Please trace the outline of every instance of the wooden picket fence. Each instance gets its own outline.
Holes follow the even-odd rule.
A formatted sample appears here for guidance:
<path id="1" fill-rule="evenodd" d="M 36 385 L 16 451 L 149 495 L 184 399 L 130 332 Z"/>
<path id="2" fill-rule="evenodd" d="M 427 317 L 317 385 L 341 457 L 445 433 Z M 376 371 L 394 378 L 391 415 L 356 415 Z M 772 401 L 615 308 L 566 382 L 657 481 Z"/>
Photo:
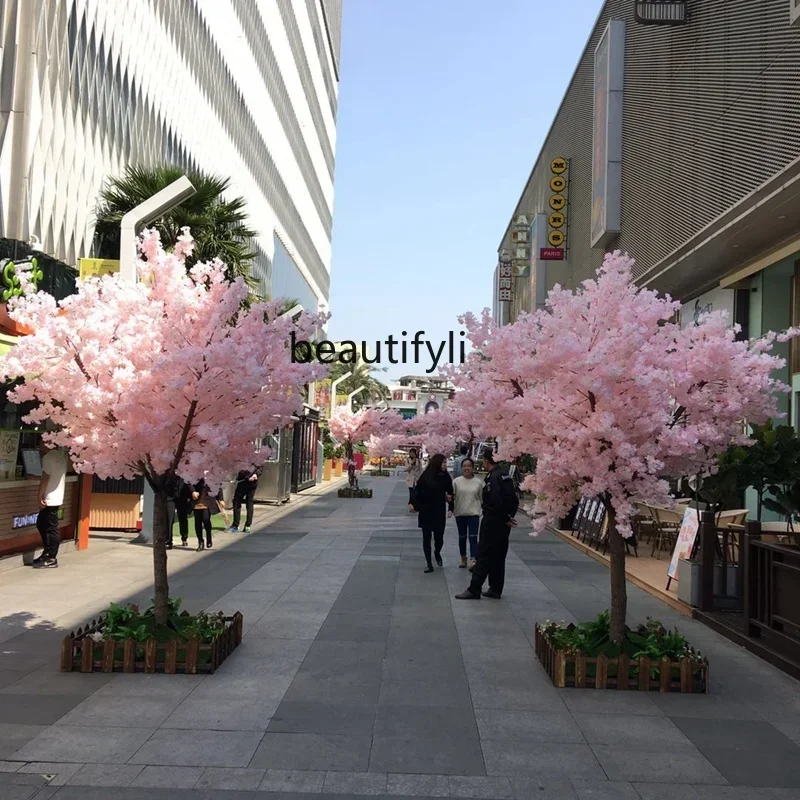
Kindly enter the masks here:
<path id="1" fill-rule="evenodd" d="M 707 660 L 697 661 L 686 657 L 677 662 L 665 657 L 657 661 L 646 658 L 632 659 L 624 654 L 618 658 L 610 658 L 604 655 L 589 657 L 555 649 L 537 624 L 535 631 L 535 648 L 537 656 L 556 687 L 561 688 L 587 688 L 690 693 L 707 693 L 709 689 L 709 666 Z"/>
<path id="2" fill-rule="evenodd" d="M 225 625 L 223 631 L 209 643 L 202 643 L 195 638 L 184 641 L 176 639 L 165 642 L 158 642 L 152 638 L 142 642 L 131 639 L 122 640 L 114 639 L 96 642 L 91 635 L 102 631 L 104 622 L 95 620 L 65 637 L 62 642 L 61 671 L 146 673 L 187 674 L 212 674 L 241 643 L 243 630 L 243 615 L 238 611 L 232 616 L 223 618 Z"/>

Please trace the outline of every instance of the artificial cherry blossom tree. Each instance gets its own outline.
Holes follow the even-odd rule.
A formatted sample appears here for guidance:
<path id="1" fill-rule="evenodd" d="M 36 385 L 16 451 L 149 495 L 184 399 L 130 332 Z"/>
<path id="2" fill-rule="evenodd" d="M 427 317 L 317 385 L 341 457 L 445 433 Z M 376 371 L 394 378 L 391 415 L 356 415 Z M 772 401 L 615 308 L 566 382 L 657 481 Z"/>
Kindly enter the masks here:
<path id="1" fill-rule="evenodd" d="M 58 302 L 45 292 L 30 293 L 10 303 L 11 318 L 36 332 L 20 340 L 11 353 L 0 360 L 0 372 L 6 379 L 24 375 L 24 382 L 10 394 L 11 401 L 38 403 L 25 420 L 34 424 L 50 418 L 59 430 L 44 437 L 69 449 L 76 469 L 104 478 L 143 475 L 155 493 L 154 552 L 155 613 L 158 624 L 167 623 L 167 488 L 176 475 L 192 484 L 204 477 L 213 492 L 236 469 L 265 462 L 269 452 L 255 450 L 254 440 L 291 421 L 291 416 L 302 409 L 304 384 L 321 377 L 324 369 L 317 364 L 292 363 L 289 350 L 290 332 L 307 341 L 323 324 L 323 316 L 303 314 L 293 320 L 281 316 L 282 302 L 260 303 L 241 308 L 249 290 L 241 277 L 228 283 L 223 262 L 198 263 L 187 276 L 183 262 L 194 246 L 186 228 L 173 253 L 165 253 L 155 232 L 144 232 L 140 243 L 139 282 L 133 285 L 114 276 L 96 277 L 79 283 L 78 293 Z"/>
<path id="2" fill-rule="evenodd" d="M 749 342 L 736 340 L 737 327 L 729 328 L 723 311 L 702 317 L 698 325 L 682 328 L 672 320 L 681 304 L 634 285 L 631 275 L 632 259 L 618 252 L 607 255 L 595 279 L 585 281 L 576 292 L 554 287 L 544 310 L 522 316 L 514 324 L 495 328 L 486 311 L 481 319 L 462 317 L 474 349 L 454 381 L 462 388 L 459 401 L 472 411 L 474 425 L 497 433 L 502 457 L 510 459 L 529 452 L 537 457 L 537 470 L 523 485 L 536 495 L 533 510 L 535 530 L 566 515 L 580 497 L 600 497 L 607 511 L 611 574 L 611 636 L 616 643 L 624 638 L 626 613 L 625 552 L 623 537 L 629 537 L 636 499 L 659 505 L 671 504 L 667 478 L 713 470 L 717 456 L 733 443 L 748 444 L 742 421 L 757 423 L 778 416 L 777 394 L 788 389 L 772 376 L 785 362 L 769 353 L 774 342 L 798 334 L 795 330 Z"/>
<path id="3" fill-rule="evenodd" d="M 329 428 L 332 436 L 340 442 L 344 448 L 350 489 L 358 489 L 358 482 L 356 476 L 356 462 L 354 458 L 354 449 L 356 445 L 364 443 L 372 437 L 381 437 L 403 431 L 403 419 L 397 412 L 372 408 L 365 408 L 353 413 L 346 405 L 336 409 L 329 422 Z"/>
<path id="4" fill-rule="evenodd" d="M 379 469 L 382 469 L 383 459 L 391 459 L 395 451 L 404 440 L 402 435 L 398 434 L 387 434 L 383 435 L 372 435 L 367 442 L 367 448 L 370 458 L 375 458 L 379 459 Z"/>

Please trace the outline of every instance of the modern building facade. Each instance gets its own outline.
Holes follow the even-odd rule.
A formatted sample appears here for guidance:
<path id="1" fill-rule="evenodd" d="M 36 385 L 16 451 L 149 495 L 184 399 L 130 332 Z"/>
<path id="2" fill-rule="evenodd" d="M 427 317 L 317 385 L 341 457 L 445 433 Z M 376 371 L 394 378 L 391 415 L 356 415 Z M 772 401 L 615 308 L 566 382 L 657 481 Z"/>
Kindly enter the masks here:
<path id="1" fill-rule="evenodd" d="M 636 282 L 684 301 L 681 318 L 688 325 L 703 310 L 725 308 L 750 336 L 787 327 L 800 320 L 800 208 L 800 7 L 795 0 L 728 0 L 724 4 L 695 0 L 606 0 L 500 243 L 500 262 L 511 265 L 513 288 L 509 302 L 496 303 L 496 318 L 501 324 L 543 304 L 546 293 L 556 282 L 571 289 L 593 275 L 607 251 L 622 250 L 636 258 Z M 800 347 L 783 346 L 782 355 L 792 357 L 782 378 L 795 387 L 791 401 L 793 422 L 800 423 Z M 671 24 L 648 24 L 647 16 L 664 18 Z"/>
<path id="2" fill-rule="evenodd" d="M 316 309 L 329 298 L 333 190 L 342 0 L 38 0 L 1 0 L 2 78 L 0 89 L 0 237 L 35 242 L 38 249 L 69 264 L 92 255 L 93 216 L 102 182 L 131 164 L 168 163 L 231 177 L 231 194 L 245 198 L 252 228 L 257 229 L 255 275 L 264 294 L 297 298 L 307 309 Z"/>

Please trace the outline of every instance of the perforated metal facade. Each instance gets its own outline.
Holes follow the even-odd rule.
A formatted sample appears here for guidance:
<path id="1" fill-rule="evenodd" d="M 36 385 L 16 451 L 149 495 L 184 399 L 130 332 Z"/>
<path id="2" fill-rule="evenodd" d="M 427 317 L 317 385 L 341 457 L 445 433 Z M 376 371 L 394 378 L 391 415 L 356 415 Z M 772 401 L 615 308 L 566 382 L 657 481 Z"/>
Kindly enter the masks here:
<path id="1" fill-rule="evenodd" d="M 319 301 L 329 297 L 337 79 L 327 25 L 339 29 L 341 7 L 328 3 L 323 16 L 322 0 L 303 2 L 251 0 L 0 0 L 2 75 L 0 82 L 0 235 L 23 239 L 37 235 L 44 251 L 70 263 L 91 253 L 94 211 L 103 181 L 129 164 L 165 162 L 231 176 L 231 193 L 245 197 L 252 226 L 260 232 L 255 246 L 260 255 L 254 270 L 264 292 L 271 292 L 275 235 L 284 243 L 292 264 Z"/>
<path id="2" fill-rule="evenodd" d="M 722 214 L 800 157 L 800 28 L 790 25 L 788 0 L 688 0 L 686 25 L 654 26 L 634 22 L 634 0 L 607 0 L 602 10 L 520 200 L 508 219 L 547 210 L 551 159 L 559 157 L 569 158 L 568 260 L 547 264 L 547 287 L 559 282 L 572 288 L 592 274 L 602 260 L 604 251 L 590 248 L 594 50 L 609 20 L 618 19 L 626 23 L 622 181 L 622 231 L 605 249 L 629 251 L 637 260 L 637 278 L 669 258 L 671 253 L 690 240 Z M 529 303 L 527 286 L 516 292 L 515 312 Z M 499 249 L 510 246 L 506 230 Z M 692 292 L 684 280 L 683 291 Z"/>

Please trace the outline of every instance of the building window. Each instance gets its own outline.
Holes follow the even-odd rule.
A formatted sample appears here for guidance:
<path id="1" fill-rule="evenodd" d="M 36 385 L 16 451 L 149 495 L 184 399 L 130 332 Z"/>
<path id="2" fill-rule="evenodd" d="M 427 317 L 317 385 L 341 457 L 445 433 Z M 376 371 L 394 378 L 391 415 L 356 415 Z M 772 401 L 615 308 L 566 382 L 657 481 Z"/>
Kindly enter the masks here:
<path id="1" fill-rule="evenodd" d="M 668 25 L 683 24 L 686 20 L 686 0 L 635 0 L 635 18 L 637 22 L 644 24 L 655 24 Z"/>
<path id="2" fill-rule="evenodd" d="M 794 275 L 792 279 L 791 304 L 791 327 L 797 327 L 800 323 L 800 260 L 795 262 Z M 800 344 L 797 339 L 790 339 L 790 370 L 791 374 L 795 374 L 800 373 Z"/>

